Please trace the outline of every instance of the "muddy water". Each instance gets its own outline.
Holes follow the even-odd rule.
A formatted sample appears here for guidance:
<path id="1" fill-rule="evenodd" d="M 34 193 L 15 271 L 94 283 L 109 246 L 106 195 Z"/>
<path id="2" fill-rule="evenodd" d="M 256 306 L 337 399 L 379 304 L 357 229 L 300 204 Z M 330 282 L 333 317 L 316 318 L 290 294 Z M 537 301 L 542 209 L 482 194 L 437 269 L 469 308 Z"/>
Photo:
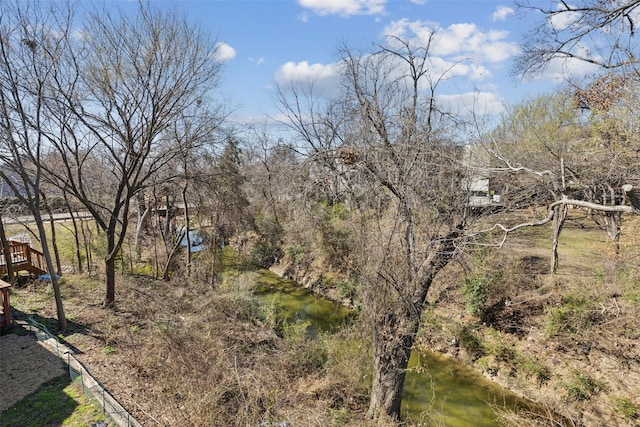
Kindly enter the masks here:
<path id="1" fill-rule="evenodd" d="M 495 411 L 491 407 L 495 405 L 511 408 L 520 403 L 515 395 L 488 380 L 474 370 L 452 359 L 436 353 L 427 352 L 423 353 L 413 352 L 403 394 L 403 417 L 413 424 L 432 425 L 452 427 L 465 426 L 484 427 L 497 426 Z M 317 330 L 328 331 L 341 325 L 348 321 L 351 311 L 305 289 L 293 281 L 284 279 L 267 270 L 261 270 L 257 276 L 257 285 L 255 293 L 262 303 L 275 306 L 278 319 L 285 321 L 309 321 Z"/>
<path id="2" fill-rule="evenodd" d="M 275 306 L 278 320 L 289 322 L 309 322 L 317 329 L 321 331 L 331 331 L 349 320 L 352 313 L 349 309 L 324 298 L 304 288 L 294 281 L 281 278 L 274 273 L 264 269 L 257 277 L 257 285 L 254 292 L 264 305 Z"/>
<path id="3" fill-rule="evenodd" d="M 431 352 L 414 352 L 410 361 L 410 369 L 406 379 L 403 394 L 403 415 L 414 422 L 423 422 L 427 425 L 490 427 L 498 425 L 494 408 L 503 408 L 529 407 L 528 403 L 523 401 L 508 390 L 488 380 L 476 371 L 442 354 Z"/>

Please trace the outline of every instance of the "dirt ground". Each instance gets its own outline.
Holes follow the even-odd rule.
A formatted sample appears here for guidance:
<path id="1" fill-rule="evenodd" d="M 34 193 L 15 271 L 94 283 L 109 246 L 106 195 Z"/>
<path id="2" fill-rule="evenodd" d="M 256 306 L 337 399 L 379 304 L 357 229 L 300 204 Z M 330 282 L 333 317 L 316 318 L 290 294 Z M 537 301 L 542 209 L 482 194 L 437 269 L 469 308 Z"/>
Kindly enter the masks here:
<path id="1" fill-rule="evenodd" d="M 41 385 L 56 377 L 67 374 L 63 362 L 42 346 L 33 335 L 19 335 L 10 333 L 0 337 L 0 413 L 9 408 L 26 396 L 38 390 Z"/>

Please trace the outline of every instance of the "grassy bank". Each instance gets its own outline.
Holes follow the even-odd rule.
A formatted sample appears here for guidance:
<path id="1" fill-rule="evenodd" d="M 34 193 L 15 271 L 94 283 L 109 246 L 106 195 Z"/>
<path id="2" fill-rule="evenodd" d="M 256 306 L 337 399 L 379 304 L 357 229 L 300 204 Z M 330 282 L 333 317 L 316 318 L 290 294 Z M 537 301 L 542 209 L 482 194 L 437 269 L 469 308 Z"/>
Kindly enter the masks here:
<path id="1" fill-rule="evenodd" d="M 363 330 L 356 325 L 335 334 L 309 337 L 303 323 L 284 327 L 273 322 L 273 307 L 259 305 L 252 295 L 252 271 L 226 264 L 219 266 L 219 280 L 215 286 L 182 280 L 158 281 L 143 275 L 118 277 L 116 308 L 102 309 L 103 285 L 101 277 L 64 274 L 61 286 L 70 328 L 61 338 L 82 352 L 80 358 L 117 398 L 144 424 L 179 425 L 250 425 L 287 420 L 293 425 L 318 426 L 366 426 L 370 355 Z M 573 217 L 563 231 L 560 246 L 560 268 L 557 274 L 548 274 L 551 230 L 543 228 L 530 229 L 513 236 L 502 249 L 473 252 L 449 267 L 429 292 L 432 308 L 425 314 L 419 340 L 422 346 L 448 354 L 476 368 L 495 381 L 548 407 L 549 414 L 532 421 L 529 414 L 502 413 L 505 425 L 553 425 L 557 413 L 576 425 L 609 425 L 634 426 L 638 424 L 640 385 L 640 297 L 638 259 L 640 248 L 634 232 L 637 222 L 626 221 L 618 254 L 614 253 L 605 233 L 595 228 L 587 218 Z M 45 283 L 34 283 L 14 289 L 12 302 L 19 312 L 35 314 L 55 328 L 53 298 Z"/>
<path id="2" fill-rule="evenodd" d="M 0 420 L 0 427 L 35 427 L 50 426 L 85 427 L 93 423 L 104 420 L 104 416 L 95 402 L 91 402 L 83 392 L 81 384 L 71 381 L 67 375 L 57 377 L 45 384 L 35 393 L 23 399 L 18 403 L 2 413 Z"/>
<path id="3" fill-rule="evenodd" d="M 449 354 L 476 368 L 495 381 L 547 406 L 550 412 L 564 415 L 571 425 L 597 426 L 604 425 L 637 426 L 640 412 L 640 348 L 637 343 L 640 336 L 639 272 L 637 261 L 640 251 L 636 234 L 638 222 L 632 219 L 625 222 L 620 243 L 620 251 L 616 254 L 605 232 L 597 228 L 589 219 L 575 212 L 561 234 L 558 273 L 549 274 L 551 235 L 550 228 L 529 229 L 512 237 L 502 249 L 482 252 L 451 268 L 448 281 L 440 281 L 432 293 L 435 304 L 425 315 L 421 341 L 424 346 Z M 503 419 L 509 426 L 531 425 L 511 414 Z M 554 425 L 550 415 L 533 425 Z M 457 338 L 458 346 L 450 345 L 452 336 Z"/>
<path id="4" fill-rule="evenodd" d="M 271 328 L 269 308 L 260 306 L 250 292 L 251 279 L 238 269 L 224 274 L 218 286 L 158 281 L 145 277 L 119 277 L 117 308 L 108 310 L 101 307 L 102 283 L 99 278 L 65 275 L 61 283 L 70 330 L 60 336 L 69 345 L 81 351 L 78 357 L 120 402 L 144 425 L 258 425 L 264 422 L 288 421 L 293 425 L 319 426 L 336 425 L 367 425 L 363 418 L 367 401 L 369 353 L 362 345 L 357 327 L 336 333 L 308 337 L 305 324 Z M 13 290 L 12 303 L 19 313 L 34 313 L 53 327 L 54 303 L 46 284 L 33 283 Z"/>

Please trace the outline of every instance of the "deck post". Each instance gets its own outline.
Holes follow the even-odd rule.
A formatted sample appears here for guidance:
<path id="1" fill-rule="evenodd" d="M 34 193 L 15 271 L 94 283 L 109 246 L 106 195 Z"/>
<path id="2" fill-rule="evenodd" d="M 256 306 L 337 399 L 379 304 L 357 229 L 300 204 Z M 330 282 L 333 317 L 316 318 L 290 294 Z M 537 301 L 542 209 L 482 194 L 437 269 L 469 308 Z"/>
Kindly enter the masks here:
<path id="1" fill-rule="evenodd" d="M 2 313 L 0 316 L 0 326 L 11 326 L 10 295 L 9 291 L 12 285 L 0 279 L 0 296 Z"/>

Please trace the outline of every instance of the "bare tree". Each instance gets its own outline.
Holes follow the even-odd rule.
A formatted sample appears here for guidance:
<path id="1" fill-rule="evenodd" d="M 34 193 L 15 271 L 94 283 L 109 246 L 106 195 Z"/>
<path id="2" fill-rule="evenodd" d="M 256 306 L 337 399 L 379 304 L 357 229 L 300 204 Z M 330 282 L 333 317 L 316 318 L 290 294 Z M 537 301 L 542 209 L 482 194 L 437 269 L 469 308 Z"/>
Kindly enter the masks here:
<path id="1" fill-rule="evenodd" d="M 373 331 L 373 374 L 369 416 L 399 419 L 403 385 L 409 358 L 420 323 L 421 314 L 427 305 L 427 294 L 436 276 L 458 253 L 468 227 L 465 168 L 461 160 L 463 151 L 451 130 L 456 128 L 451 117 L 436 108 L 435 93 L 443 75 L 434 76 L 428 46 L 414 46 L 407 42 L 394 38 L 386 45 L 359 56 L 346 47 L 343 51 L 345 97 L 312 114 L 302 110 L 296 96 L 281 99 L 281 104 L 298 122 L 309 121 L 318 129 L 317 136 L 335 132 L 340 146 L 309 145 L 312 155 L 333 156 L 337 164 L 328 168 L 350 180 L 355 197 L 349 202 L 357 219 L 352 227 L 358 236 L 357 252 L 359 280 L 362 285 L 360 297 Z"/>
<path id="2" fill-rule="evenodd" d="M 0 6 L 0 160 L 2 164 L 0 175 L 23 205 L 27 207 L 35 222 L 55 297 L 59 330 L 65 330 L 67 326 L 59 285 L 40 208 L 43 201 L 43 160 L 46 147 L 46 139 L 43 127 L 49 116 L 45 106 L 45 93 L 52 81 L 60 51 L 65 47 L 59 34 L 68 34 L 71 28 L 72 16 L 69 9 L 53 10 L 38 2 L 2 2 Z M 51 61 L 41 61 L 41 53 L 46 50 L 52 54 Z M 10 256 L 4 247 L 5 257 Z"/>
<path id="3" fill-rule="evenodd" d="M 584 88 L 578 88 L 574 94 L 574 102 L 589 111 L 588 131 L 591 140 L 590 167 L 589 174 L 585 174 L 585 198 L 607 206 L 626 203 L 624 185 L 638 185 L 638 170 L 637 163 L 640 150 L 640 128 L 637 122 L 637 117 L 640 112 L 640 104 L 637 99 L 640 89 L 636 78 L 613 73 L 607 73 L 585 84 Z M 591 209 L 590 216 L 607 234 L 611 240 L 615 253 L 619 253 L 619 241 L 623 217 L 620 213 L 602 212 Z"/>
<path id="4" fill-rule="evenodd" d="M 106 282 L 105 306 L 110 306 L 115 300 L 115 262 L 126 235 L 132 200 L 136 194 L 154 183 L 155 175 L 182 152 L 183 146 L 174 140 L 170 127 L 181 116 L 207 102 L 210 91 L 217 85 L 222 63 L 216 59 L 216 45 L 199 29 L 175 11 L 159 12 L 146 3 L 141 3 L 133 15 L 107 8 L 94 11 L 84 19 L 82 37 L 68 37 L 62 64 L 56 69 L 55 80 L 48 99 L 49 112 L 61 125 L 47 134 L 52 154 L 63 167 L 46 169 L 50 179 L 81 202 L 106 234 L 107 254 L 105 258 Z M 164 176 L 167 181 L 175 179 L 176 175 Z"/>
<path id="5" fill-rule="evenodd" d="M 299 152 L 296 148 L 286 144 L 282 139 L 274 139 L 268 128 L 264 127 L 260 129 L 254 129 L 252 134 L 249 138 L 248 148 L 245 154 L 246 162 L 244 166 L 246 183 L 246 191 L 253 207 L 259 211 L 264 220 L 272 223 L 273 228 L 281 229 L 284 223 L 296 188 L 295 184 L 297 171 L 301 168 L 300 159 L 296 158 Z"/>
<path id="6" fill-rule="evenodd" d="M 591 64 L 603 69 L 619 71 L 626 74 L 638 72 L 639 58 L 637 57 L 638 45 L 636 38 L 636 23 L 640 1 L 636 0 L 585 0 L 578 2 L 570 2 L 564 1 L 543 3 L 534 0 L 518 2 L 522 9 L 536 12 L 541 18 L 538 25 L 525 37 L 522 54 L 517 60 L 514 70 L 519 75 L 535 74 L 545 70 L 552 60 L 574 60 Z"/>
<path id="7" fill-rule="evenodd" d="M 181 231 L 175 240 L 174 245 L 170 253 L 174 253 L 184 239 L 186 245 L 185 264 L 187 276 L 191 274 L 192 252 L 192 239 L 197 234 L 191 230 L 192 221 L 207 202 L 200 198 L 208 192 L 206 183 L 211 176 L 217 173 L 225 173 L 216 170 L 215 162 L 207 161 L 211 153 L 215 151 L 223 137 L 221 134 L 223 122 L 226 117 L 223 111 L 219 110 L 215 113 L 207 112 L 198 116 L 185 116 L 175 123 L 173 130 L 175 140 L 182 145 L 180 158 L 176 159 L 175 169 L 180 171 L 180 198 L 183 208 L 183 225 Z M 196 212 L 192 212 L 190 208 L 194 201 L 198 202 Z M 218 203 L 229 203 L 229 199 L 219 198 Z M 203 229 L 198 232 L 203 234 Z"/>
<path id="8" fill-rule="evenodd" d="M 547 69 L 552 62 L 572 62 L 586 64 L 601 74 L 583 88 L 578 87 L 574 92 L 576 109 L 590 110 L 591 131 L 605 135 L 603 146 L 606 152 L 596 160 L 592 149 L 589 153 L 592 164 L 597 166 L 588 173 L 581 173 L 582 201 L 588 200 L 594 206 L 588 210 L 597 224 L 607 232 L 617 250 L 622 219 L 621 212 L 596 207 L 610 207 L 623 204 L 626 194 L 622 189 L 624 185 L 638 186 L 628 163 L 628 148 L 637 146 L 638 129 L 633 126 L 620 126 L 621 121 L 615 116 L 627 116 L 629 111 L 635 110 L 636 96 L 626 98 L 635 100 L 625 104 L 621 112 L 621 101 L 630 88 L 635 88 L 639 70 L 638 41 L 635 36 L 640 0 L 584 0 L 577 3 L 561 1 L 556 4 L 543 5 L 534 1 L 523 1 L 518 4 L 525 10 L 534 11 L 540 18 L 538 24 L 527 36 L 523 45 L 523 52 L 516 62 L 514 68 L 515 74 L 524 76 L 537 74 Z"/>
<path id="9" fill-rule="evenodd" d="M 512 107 L 504 114 L 499 125 L 491 133 L 491 142 L 484 146 L 491 154 L 495 167 L 490 173 L 495 180 L 503 176 L 503 187 L 506 193 L 520 188 L 529 189 L 516 198 L 512 193 L 508 203 L 518 204 L 517 208 L 545 206 L 553 202 L 569 198 L 583 187 L 583 179 L 586 164 L 584 160 L 587 146 L 586 137 L 580 133 L 579 117 L 570 94 L 543 95 L 523 104 Z M 556 205 L 553 210 L 553 238 L 550 270 L 556 272 L 558 265 L 558 252 L 559 238 L 568 213 L 567 205 Z"/>
<path id="10" fill-rule="evenodd" d="M 494 176 L 507 176 L 509 181 L 504 190 L 510 192 L 516 189 L 533 188 L 533 192 L 522 191 L 523 196 L 514 200 L 519 208 L 546 205 L 547 213 L 544 218 L 535 218 L 531 221 L 507 225 L 497 223 L 489 230 L 479 231 L 483 233 L 500 229 L 503 233 L 499 246 L 504 243 L 509 233 L 524 227 L 538 226 L 553 223 L 553 238 L 551 271 L 554 272 L 558 264 L 558 243 L 569 207 L 581 208 L 606 231 L 617 250 L 621 222 L 624 214 L 640 215 L 640 204 L 638 200 L 637 150 L 625 141 L 612 141 L 607 138 L 605 143 L 600 139 L 597 122 L 581 123 L 575 108 L 565 101 L 572 99 L 565 95 L 542 96 L 533 102 L 515 108 L 491 136 L 490 151 L 499 166 L 486 170 Z M 559 133 L 558 123 L 564 123 L 565 130 Z M 559 110 L 557 100 L 562 100 Z M 545 118 L 539 115 L 543 110 Z M 609 123 L 604 127 L 610 129 Z"/>

